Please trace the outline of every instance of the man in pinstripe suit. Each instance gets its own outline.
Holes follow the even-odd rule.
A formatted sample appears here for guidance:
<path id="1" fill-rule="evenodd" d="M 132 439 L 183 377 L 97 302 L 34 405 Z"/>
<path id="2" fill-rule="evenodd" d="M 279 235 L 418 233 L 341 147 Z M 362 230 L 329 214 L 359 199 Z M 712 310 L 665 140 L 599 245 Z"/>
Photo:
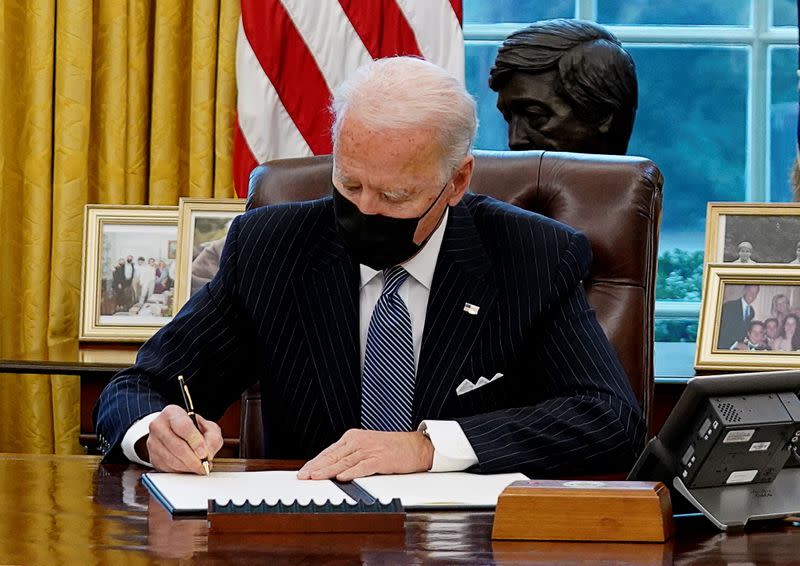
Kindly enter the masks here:
<path id="1" fill-rule="evenodd" d="M 475 469 L 485 473 L 517 470 L 536 476 L 622 469 L 633 461 L 645 433 L 641 412 L 615 354 L 585 300 L 581 280 L 590 265 L 590 249 L 585 237 L 563 224 L 486 197 L 466 193 L 474 167 L 470 149 L 476 128 L 475 103 L 459 82 L 435 65 L 413 58 L 394 58 L 369 64 L 335 91 L 333 198 L 254 209 L 236 219 L 231 227 L 218 275 L 196 294 L 175 318 L 140 349 L 135 366 L 120 373 L 105 389 L 96 408 L 96 426 L 106 460 L 126 458 L 165 470 L 204 473 L 199 459 L 214 456 L 223 442 L 214 421 L 251 384 L 260 379 L 267 457 L 311 460 L 297 473 L 302 478 L 350 478 L 378 473 Z M 413 366 L 409 393 L 380 374 L 378 386 L 367 385 L 373 318 L 399 264 L 404 279 L 394 290 L 410 323 L 408 335 L 388 345 L 407 352 Z M 177 375 L 184 375 L 193 395 L 202 434 L 195 429 L 180 404 Z M 388 415 L 408 423 L 389 430 L 366 430 L 367 413 L 380 422 Z M 403 364 L 390 360 L 379 373 L 391 374 Z M 387 402 L 370 403 L 375 387 Z"/>

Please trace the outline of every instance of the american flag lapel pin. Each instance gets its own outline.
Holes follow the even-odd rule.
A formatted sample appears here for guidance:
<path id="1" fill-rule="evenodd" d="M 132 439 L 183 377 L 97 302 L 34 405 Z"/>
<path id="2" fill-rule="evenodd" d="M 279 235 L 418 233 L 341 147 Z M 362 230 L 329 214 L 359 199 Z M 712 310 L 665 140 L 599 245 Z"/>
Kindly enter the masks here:
<path id="1" fill-rule="evenodd" d="M 474 305 L 470 303 L 465 303 L 464 307 L 464 311 L 469 314 L 472 315 L 477 315 L 479 311 L 480 307 L 476 305 Z"/>

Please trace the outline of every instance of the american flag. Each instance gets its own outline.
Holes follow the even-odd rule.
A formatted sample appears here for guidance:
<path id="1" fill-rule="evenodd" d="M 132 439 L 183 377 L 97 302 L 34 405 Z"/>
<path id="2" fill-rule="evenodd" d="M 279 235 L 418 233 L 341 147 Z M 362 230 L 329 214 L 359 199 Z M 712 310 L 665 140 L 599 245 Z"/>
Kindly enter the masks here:
<path id="1" fill-rule="evenodd" d="M 332 151 L 329 133 L 331 117 L 327 109 L 333 89 L 354 69 L 373 59 L 394 55 L 418 55 L 440 65 L 464 81 L 464 53 L 462 24 L 462 0 L 241 0 L 241 17 L 237 41 L 236 68 L 238 94 L 233 156 L 234 182 L 238 196 L 246 196 L 249 173 L 258 164 L 271 159 L 327 154 Z"/>

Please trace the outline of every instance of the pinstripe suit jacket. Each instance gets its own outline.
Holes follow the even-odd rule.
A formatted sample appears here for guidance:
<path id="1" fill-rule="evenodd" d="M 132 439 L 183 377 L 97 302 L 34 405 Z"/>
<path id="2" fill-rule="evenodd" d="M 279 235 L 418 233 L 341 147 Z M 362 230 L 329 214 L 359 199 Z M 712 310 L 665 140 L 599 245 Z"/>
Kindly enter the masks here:
<path id="1" fill-rule="evenodd" d="M 451 210 L 432 283 L 415 386 L 413 417 L 415 425 L 424 419 L 457 419 L 478 456 L 480 472 L 519 470 L 536 476 L 623 468 L 632 462 L 645 433 L 641 412 L 615 354 L 585 300 L 581 281 L 591 260 L 586 237 L 560 223 L 487 197 L 469 194 Z M 170 403 L 181 404 L 176 375 L 186 376 L 198 413 L 215 420 L 251 384 L 260 378 L 267 457 L 309 459 L 360 422 L 360 368 L 358 328 L 359 273 L 336 232 L 330 197 L 315 201 L 266 207 L 243 214 L 232 224 L 218 275 L 189 301 L 179 314 L 141 348 L 134 366 L 118 374 L 103 392 L 96 408 L 96 426 L 107 461 L 122 458 L 120 441 L 133 421 Z M 466 394 L 456 395 L 456 387 L 465 379 L 491 378 L 498 372 L 504 377 Z M 464 312 L 466 302 L 481 307 L 477 316 Z"/>

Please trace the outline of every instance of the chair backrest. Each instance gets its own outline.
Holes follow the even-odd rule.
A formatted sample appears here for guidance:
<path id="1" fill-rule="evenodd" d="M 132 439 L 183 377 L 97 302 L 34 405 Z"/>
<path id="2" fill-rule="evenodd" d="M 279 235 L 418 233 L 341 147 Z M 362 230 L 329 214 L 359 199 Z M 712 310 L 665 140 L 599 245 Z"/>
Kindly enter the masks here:
<path id="1" fill-rule="evenodd" d="M 643 410 L 649 431 L 653 391 L 654 296 L 663 178 L 657 167 L 650 161 L 641 157 L 579 154 L 536 151 L 514 152 L 476 152 L 476 165 L 470 188 L 474 193 L 485 194 L 563 222 L 583 232 L 591 243 L 593 258 L 589 275 L 584 281 L 588 301 L 595 310 L 599 321 L 620 359 Z M 272 204 L 318 198 L 330 193 L 332 164 L 330 155 L 272 161 L 260 167 L 252 174 L 247 209 Z M 259 391 L 255 389 L 243 395 L 241 457 L 261 457 L 263 452 Z"/>

